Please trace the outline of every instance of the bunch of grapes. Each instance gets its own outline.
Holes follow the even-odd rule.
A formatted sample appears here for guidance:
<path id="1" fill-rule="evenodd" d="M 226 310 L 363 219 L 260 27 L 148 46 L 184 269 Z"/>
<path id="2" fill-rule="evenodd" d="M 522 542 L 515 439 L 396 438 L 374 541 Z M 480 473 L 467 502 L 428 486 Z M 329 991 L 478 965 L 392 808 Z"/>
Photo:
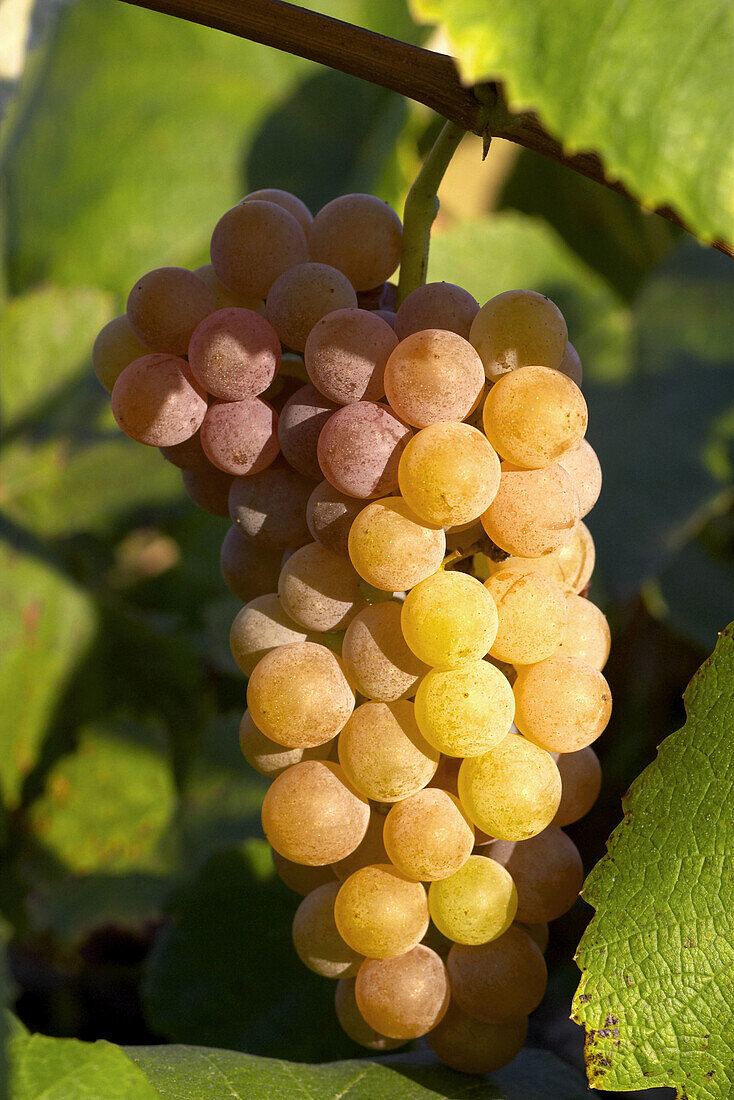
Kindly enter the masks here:
<path id="1" fill-rule="evenodd" d="M 436 282 L 413 290 L 396 310 L 395 287 L 387 281 L 399 265 L 402 230 L 397 214 L 376 197 L 353 193 L 330 202 L 315 217 L 290 193 L 270 189 L 249 195 L 220 219 L 211 238 L 211 267 L 150 271 L 131 290 L 126 315 L 109 323 L 94 344 L 94 365 L 122 430 L 181 468 L 187 493 L 205 510 L 232 518 L 220 558 L 225 581 L 244 605 L 231 625 L 231 652 L 249 680 L 239 739 L 248 764 L 271 780 L 261 815 L 278 874 L 302 899 L 293 922 L 294 947 L 307 968 L 336 982 L 335 1011 L 346 1033 L 370 1050 L 389 1050 L 424 1035 L 438 1056 L 455 1069 L 479 1073 L 498 1068 L 517 1054 L 546 985 L 547 924 L 570 909 L 582 884 L 582 859 L 562 828 L 584 816 L 599 795 L 600 767 L 591 745 L 608 723 L 612 698 L 602 670 L 610 650 L 606 617 L 585 597 L 594 563 L 594 543 L 583 521 L 602 488 L 599 463 L 585 436 L 587 417 L 579 360 L 558 307 L 539 293 L 521 290 L 500 294 L 482 307 L 460 286 Z"/>

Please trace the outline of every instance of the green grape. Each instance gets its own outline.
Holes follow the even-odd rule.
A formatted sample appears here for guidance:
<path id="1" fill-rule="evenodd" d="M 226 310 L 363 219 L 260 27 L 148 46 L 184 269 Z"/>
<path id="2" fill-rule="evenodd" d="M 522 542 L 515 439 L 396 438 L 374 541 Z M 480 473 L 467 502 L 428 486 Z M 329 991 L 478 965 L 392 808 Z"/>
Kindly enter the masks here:
<path id="1" fill-rule="evenodd" d="M 476 521 L 490 505 L 499 487 L 500 463 L 496 453 L 481 431 L 467 424 L 455 422 L 442 422 L 428 425 L 410 439 L 400 459 L 398 474 L 400 490 L 407 503 L 421 519 L 436 526 L 455 527 Z"/>
<path id="2" fill-rule="evenodd" d="M 498 628 L 490 653 L 493 657 L 513 665 L 532 664 L 543 660 L 557 652 L 564 638 L 568 612 L 564 592 L 554 579 L 540 573 L 518 569 L 498 571 L 484 583 L 495 602 L 498 616 Z"/>
<path id="3" fill-rule="evenodd" d="M 271 853 L 275 870 L 281 880 L 288 888 L 302 896 L 306 896 L 313 890 L 326 883 L 335 881 L 334 875 L 330 865 L 318 866 L 308 866 L 288 860 L 273 849 Z"/>
<path id="4" fill-rule="evenodd" d="M 572 478 L 579 498 L 580 514 L 582 518 L 593 508 L 600 494 L 602 485 L 602 472 L 599 460 L 593 448 L 585 439 L 581 439 L 577 447 L 569 451 L 560 459 L 559 463 Z"/>
<path id="5" fill-rule="evenodd" d="M 505 292 L 494 297 L 479 310 L 472 324 L 469 339 L 480 355 L 487 377 L 494 380 L 520 367 L 539 364 L 552 368 L 560 368 L 566 348 L 568 336 L 566 323 L 559 309 L 550 299 L 534 291 L 517 289 Z"/>
<path id="6" fill-rule="evenodd" d="M 388 592 L 405 591 L 435 572 L 441 564 L 445 553 L 445 535 L 441 527 L 423 524 L 400 497 L 390 497 L 371 502 L 358 514 L 351 527 L 349 537 L 349 554 L 355 568 L 362 578 L 374 587 Z"/>
<path id="7" fill-rule="evenodd" d="M 482 523 L 486 532 L 495 544 L 508 554 L 534 558 L 555 551 L 571 539 L 578 521 L 578 497 L 570 476 L 558 464 L 537 470 L 522 469 L 503 461 L 499 488 L 494 500 L 482 517 Z"/>
<path id="8" fill-rule="evenodd" d="M 602 779 L 601 766 L 594 750 L 590 746 L 576 752 L 559 754 L 557 758 L 557 766 L 562 780 L 562 795 L 560 804 L 552 823 L 556 826 L 564 826 L 575 822 L 584 816 L 592 808 L 600 792 Z"/>
<path id="9" fill-rule="evenodd" d="M 250 766 L 259 773 L 270 778 L 275 778 L 292 765 L 304 759 L 327 759 L 334 747 L 332 741 L 313 748 L 285 748 L 269 739 L 257 728 L 248 711 L 245 711 L 239 727 L 239 743 L 244 757 Z"/>
<path id="10" fill-rule="evenodd" d="M 366 291 L 379 286 L 393 273 L 399 264 L 402 242 L 402 226 L 399 218 L 387 203 L 372 195 L 356 193 L 341 196 L 328 203 L 317 213 L 309 230 L 308 241 L 311 260 L 332 265 L 345 274 L 357 291 Z"/>
<path id="11" fill-rule="evenodd" d="M 447 1010 L 451 994 L 445 966 L 438 954 L 426 946 L 420 944 L 399 957 L 379 959 L 367 958 L 361 964 L 356 978 L 355 993 L 358 1007 L 365 1021 L 379 1032 L 395 1039 L 405 1041 L 423 1036 L 438 1024 Z"/>
<path id="12" fill-rule="evenodd" d="M 376 864 L 359 869 L 347 878 L 339 890 L 334 910 L 337 927 L 344 940 L 357 952 L 369 958 L 387 958 L 401 955 L 418 945 L 426 932 L 429 920 L 428 901 L 423 885 L 409 879 L 389 864 Z"/>
<path id="13" fill-rule="evenodd" d="M 489 836 L 510 840 L 525 840 L 546 828 L 553 819 L 561 800 L 561 778 L 555 762 L 547 752 L 511 732 L 499 745 L 480 756 L 464 760 L 459 771 L 458 787 L 461 803 L 474 824 Z"/>
<path id="14" fill-rule="evenodd" d="M 247 687 L 247 701 L 253 720 L 266 736 L 286 747 L 313 747 L 330 740 L 341 731 L 354 707 L 354 695 L 337 657 L 326 647 L 311 641 L 278 646 L 263 656 L 253 670 Z"/>
<path id="15" fill-rule="evenodd" d="M 443 282 L 432 282 L 416 288 L 408 294 L 399 307 L 395 319 L 395 331 L 400 341 L 414 333 L 430 329 L 444 329 L 454 332 L 468 340 L 472 322 L 479 310 L 478 302 L 464 289 L 454 284 Z"/>
<path id="16" fill-rule="evenodd" d="M 385 702 L 391 702 L 414 695 L 421 677 L 429 668 L 412 653 L 405 641 L 401 627 L 401 604 L 395 601 L 385 600 L 367 607 L 356 615 L 345 632 L 342 648 L 342 656 L 347 674 L 359 693 L 370 699 Z"/>
<path id="17" fill-rule="evenodd" d="M 384 846 L 391 863 L 409 878 L 424 882 L 445 878 L 459 870 L 470 856 L 474 845 L 474 830 L 458 799 L 444 790 L 432 787 L 424 789 L 394 805 L 389 812 L 385 821 L 383 836 Z"/>
<path id="18" fill-rule="evenodd" d="M 461 868 L 451 876 L 431 883 L 428 894 L 431 918 L 440 931 L 454 942 L 470 945 L 486 943 L 502 935 L 510 926 L 515 918 L 518 902 L 516 889 L 511 874 L 492 858 L 476 854 L 470 856 Z"/>
<path id="19" fill-rule="evenodd" d="M 468 1015 L 488 1023 L 517 1020 L 530 1014 L 541 1003 L 547 984 L 547 967 L 541 950 L 528 933 L 514 924 L 503 935 L 489 943 L 473 946 L 455 944 L 449 952 L 447 963 L 452 995 L 456 1002 Z"/>
<path id="20" fill-rule="evenodd" d="M 356 1000 L 355 991 L 355 978 L 345 978 L 338 981 L 335 994 L 335 1009 L 338 1021 L 346 1034 L 354 1041 L 365 1048 L 375 1051 L 383 1051 L 392 1050 L 402 1045 L 403 1041 L 391 1039 L 376 1032 L 366 1022 L 359 1011 Z"/>
<path id="21" fill-rule="evenodd" d="M 607 619 L 599 608 L 589 600 L 578 595 L 569 593 L 566 597 L 568 617 L 562 643 L 556 654 L 572 657 L 590 664 L 599 670 L 603 669 L 609 655 L 611 643 L 611 636 Z"/>
<path id="22" fill-rule="evenodd" d="M 307 633 L 285 613 L 276 594 L 270 593 L 254 598 L 241 609 L 233 621 L 230 633 L 230 648 L 235 661 L 246 676 L 251 676 L 256 665 L 263 656 L 282 645 L 307 641 Z"/>
<path id="23" fill-rule="evenodd" d="M 524 366 L 501 377 L 491 389 L 484 404 L 483 417 L 484 430 L 490 443 L 503 459 L 523 468 L 545 468 L 557 462 L 580 442 L 586 430 L 588 419 L 586 403 L 578 387 L 568 378 L 557 370 L 541 366 Z"/>
<path id="24" fill-rule="evenodd" d="M 277 333 L 281 343 L 299 352 L 304 351 L 309 334 L 318 321 L 334 310 L 358 307 L 356 294 L 347 277 L 335 268 L 326 264 L 310 262 L 293 266 L 284 271 L 272 284 L 266 298 L 266 317 Z"/>
<path id="25" fill-rule="evenodd" d="M 421 681 L 415 698 L 415 712 L 418 725 L 426 740 L 441 752 L 451 756 L 476 756 L 490 749 L 506 736 L 513 720 L 514 704 L 511 687 L 502 673 L 487 661 L 477 660 L 452 670 L 432 670 Z"/>
<path id="26" fill-rule="evenodd" d="M 343 630 L 357 613 L 366 605 L 359 593 L 359 577 L 348 559 L 334 553 L 314 542 L 295 550 L 282 567 L 278 587 L 279 598 L 285 612 L 298 624 L 310 631 L 327 632 Z"/>
<path id="27" fill-rule="evenodd" d="M 381 802 L 394 802 L 405 798 L 421 789 L 430 781 L 437 767 L 439 754 L 421 735 L 415 720 L 413 703 L 406 700 L 399 700 L 391 703 L 369 701 L 357 707 L 344 727 L 339 738 L 339 760 L 349 780 L 365 797 Z"/>
<path id="28" fill-rule="evenodd" d="M 92 365 L 96 376 L 104 388 L 111 392 L 118 377 L 131 362 L 148 354 L 150 349 L 140 341 L 131 328 L 126 315 L 122 315 L 112 319 L 101 329 L 94 342 L 92 353 Z"/>
<path id="29" fill-rule="evenodd" d="M 435 1054 L 449 1067 L 463 1073 L 481 1075 L 498 1070 L 513 1060 L 523 1047 L 527 1035 L 528 1023 L 527 1018 L 500 1023 L 486 1023 L 467 1015 L 453 999 L 442 1021 L 428 1036 L 428 1041 Z"/>
<path id="30" fill-rule="evenodd" d="M 295 914 L 292 929 L 293 941 L 297 954 L 306 967 L 322 977 L 333 978 L 355 977 L 363 958 L 344 942 L 337 929 L 334 919 L 334 905 L 340 884 L 335 882 L 322 885 L 310 892 L 300 904 Z"/>
<path id="31" fill-rule="evenodd" d="M 570 909 L 578 897 L 583 880 L 583 866 L 579 852 L 569 837 L 559 828 L 552 826 L 536 836 L 521 842 L 495 840 L 489 847 L 492 858 L 502 865 L 512 877 L 516 887 L 518 902 L 516 918 L 522 923 L 533 924 L 555 920 Z"/>
<path id="32" fill-rule="evenodd" d="M 437 422 L 462 421 L 471 413 L 483 393 L 484 377 L 481 360 L 470 343 L 455 333 L 439 329 L 431 329 L 414 333 L 400 342 L 388 359 L 384 374 L 385 392 L 389 403 L 397 415 L 411 425 L 421 428 Z"/>
<path id="33" fill-rule="evenodd" d="M 533 571 L 548 576 L 555 580 L 565 592 L 580 593 L 587 585 L 592 575 L 595 563 L 595 546 L 591 535 L 584 522 L 579 520 L 569 541 L 558 550 L 535 557 L 511 556 L 500 562 L 494 562 L 484 557 L 490 575 L 507 570 Z"/>
<path id="34" fill-rule="evenodd" d="M 520 668 L 513 688 L 516 704 L 515 722 L 521 733 L 529 740 L 550 752 L 575 752 L 594 742 L 605 729 L 611 714 L 611 691 L 603 674 L 591 665 L 570 657 L 554 656 L 537 664 Z"/>
<path id="35" fill-rule="evenodd" d="M 383 840 L 383 834 L 386 814 L 382 812 L 373 806 L 370 813 L 370 817 L 366 833 L 360 844 L 355 850 L 342 860 L 334 864 L 332 868 L 335 876 L 340 882 L 344 881 L 357 870 L 373 864 L 389 863 Z"/>
<path id="36" fill-rule="evenodd" d="M 490 593 L 477 579 L 462 572 L 440 571 L 422 581 L 409 592 L 403 605 L 401 616 L 401 626 L 406 642 L 418 658 L 430 666 L 446 669 L 480 659 L 487 653 L 495 639 L 497 631 L 497 609 Z"/>
<path id="37" fill-rule="evenodd" d="M 289 861 L 314 866 L 332 864 L 346 857 L 361 843 L 367 828 L 370 811 L 368 802 L 350 785 L 339 766 L 328 761 L 308 760 L 293 765 L 272 781 L 265 795 L 262 808 L 263 829 L 271 846 Z"/>

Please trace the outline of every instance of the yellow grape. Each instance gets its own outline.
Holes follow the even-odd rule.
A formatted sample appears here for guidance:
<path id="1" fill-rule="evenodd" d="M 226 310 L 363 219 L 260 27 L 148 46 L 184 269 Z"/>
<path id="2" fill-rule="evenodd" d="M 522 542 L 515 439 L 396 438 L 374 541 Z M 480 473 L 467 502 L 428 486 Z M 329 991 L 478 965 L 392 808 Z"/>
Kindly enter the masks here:
<path id="1" fill-rule="evenodd" d="M 428 741 L 441 752 L 451 756 L 475 756 L 490 749 L 506 736 L 513 720 L 514 704 L 512 689 L 503 674 L 487 661 L 478 660 L 450 670 L 432 670 L 423 678 L 416 694 L 415 711 L 419 728 Z"/>
<path id="2" fill-rule="evenodd" d="M 600 670 L 604 668 L 610 652 L 611 636 L 608 622 L 602 611 L 588 599 L 574 594 L 568 594 L 566 598 L 568 617 L 562 644 L 557 655 L 569 656 L 588 663 Z"/>
<path id="3" fill-rule="evenodd" d="M 302 896 L 306 896 L 313 890 L 326 883 L 335 881 L 334 875 L 330 865 L 316 866 L 308 866 L 286 859 L 276 851 L 272 849 L 271 853 L 275 870 L 282 882 L 290 889 Z"/>
<path id="4" fill-rule="evenodd" d="M 432 282 L 416 288 L 408 294 L 399 307 L 395 319 L 395 329 L 398 339 L 402 340 L 413 333 L 430 329 L 444 329 L 454 332 L 468 340 L 472 322 L 479 310 L 478 302 L 466 290 L 454 284 L 443 282 Z"/>
<path id="5" fill-rule="evenodd" d="M 509 554 L 533 558 L 555 551 L 571 539 L 579 517 L 578 497 L 570 476 L 557 464 L 544 469 L 526 470 L 503 461 L 499 488 L 491 505 L 482 516 L 482 523 L 487 534 L 498 547 Z"/>
<path id="6" fill-rule="evenodd" d="M 359 693 L 370 699 L 385 702 L 391 702 L 414 695 L 421 677 L 429 668 L 410 651 L 401 629 L 401 604 L 395 601 L 385 600 L 366 607 L 356 615 L 345 632 L 342 647 L 342 656 L 347 674 Z"/>
<path id="7" fill-rule="evenodd" d="M 423 1036 L 438 1024 L 447 1010 L 451 994 L 445 966 L 438 954 L 427 946 L 420 944 L 399 957 L 380 959 L 365 959 L 360 965 L 356 980 L 355 993 L 358 1007 L 365 1020 L 377 1031 L 390 1037 L 405 1041 Z"/>
<path id="8" fill-rule="evenodd" d="M 441 527 L 423 524 L 401 497 L 390 497 L 371 502 L 358 514 L 351 527 L 349 537 L 349 555 L 356 570 L 368 583 L 379 589 L 391 592 L 407 590 L 435 572 L 441 564 L 445 553 L 445 535 Z"/>
<path id="9" fill-rule="evenodd" d="M 111 392 L 117 379 L 127 365 L 135 360 L 148 354 L 150 349 L 138 339 L 130 326 L 126 314 L 112 319 L 101 329 L 94 342 L 92 353 L 92 365 L 96 376 L 105 389 Z"/>
<path id="10" fill-rule="evenodd" d="M 480 756 L 464 760 L 459 771 L 458 785 L 459 797 L 466 812 L 475 825 L 489 836 L 510 840 L 524 840 L 539 833 L 552 822 L 561 800 L 561 778 L 555 762 L 547 752 L 511 732 L 498 746 Z"/>
<path id="11" fill-rule="evenodd" d="M 493 859 L 502 865 L 512 877 L 516 887 L 518 902 L 516 918 L 520 923 L 533 924 L 555 920 L 570 909 L 578 897 L 583 881 L 583 866 L 579 852 L 569 837 L 559 828 L 551 826 L 539 834 L 523 842 L 495 841 L 487 848 Z"/>
<path id="12" fill-rule="evenodd" d="M 239 741 L 241 750 L 245 759 L 252 768 L 261 774 L 273 779 L 292 765 L 304 759 L 326 759 L 332 751 L 333 743 L 329 742 L 313 748 L 285 748 L 266 737 L 257 727 L 250 716 L 249 711 L 245 711 L 239 727 Z"/>
<path id="13" fill-rule="evenodd" d="M 602 673 L 589 664 L 566 656 L 554 656 L 537 664 L 520 668 L 513 688 L 516 702 L 515 722 L 521 733 L 529 740 L 550 752 L 572 752 L 582 749 L 596 740 L 605 729 L 610 717 L 612 704 L 609 686 Z"/>
<path id="14" fill-rule="evenodd" d="M 323 645 L 311 641 L 280 646 L 262 657 L 252 672 L 247 689 L 247 701 L 252 717 L 259 729 L 274 741 L 287 747 L 313 747 L 330 740 L 340 732 L 354 708 L 354 694 L 335 655 Z"/>
<path id="15" fill-rule="evenodd" d="M 389 864 L 377 864 L 362 868 L 353 873 L 341 886 L 335 904 L 335 920 L 341 936 L 355 951 L 369 958 L 388 958 L 402 955 L 417 946 L 425 934 L 429 923 L 428 900 L 423 885 L 409 879 Z"/>
<path id="16" fill-rule="evenodd" d="M 564 592 L 552 578 L 536 572 L 507 569 L 494 574 L 484 584 L 495 601 L 498 617 L 498 630 L 489 654 L 497 659 L 515 665 L 531 664 L 543 660 L 556 652 L 564 639 L 568 613 Z"/>
<path id="17" fill-rule="evenodd" d="M 323 263 L 302 263 L 289 268 L 274 281 L 267 294 L 265 312 L 266 317 L 277 333 L 281 343 L 299 352 L 304 352 L 307 339 L 315 324 L 333 310 L 357 307 L 357 298 L 354 289 L 344 274 L 333 267 Z"/>
<path id="18" fill-rule="evenodd" d="M 584 816 L 592 808 L 600 792 L 602 779 L 601 766 L 594 750 L 590 746 L 576 752 L 559 754 L 556 761 L 562 782 L 562 795 L 560 804 L 552 824 L 558 826 L 564 826 L 575 822 Z"/>
<path id="19" fill-rule="evenodd" d="M 306 641 L 307 633 L 284 612 L 280 601 L 275 593 L 267 593 L 252 600 L 241 609 L 233 621 L 230 631 L 230 648 L 235 661 L 247 677 L 251 676 L 257 663 L 265 654 L 282 645 Z"/>
<path id="20" fill-rule="evenodd" d="M 335 994 L 335 1009 L 338 1020 L 343 1030 L 353 1041 L 366 1048 L 375 1051 L 383 1051 L 392 1050 L 402 1045 L 403 1041 L 391 1039 L 376 1032 L 364 1019 L 358 1009 L 355 993 L 355 978 L 345 978 L 338 981 Z"/>
<path id="21" fill-rule="evenodd" d="M 437 422 L 462 421 L 472 412 L 483 391 L 484 377 L 481 361 L 471 344 L 455 333 L 439 329 L 428 329 L 411 335 L 399 343 L 388 359 L 385 369 L 384 382 L 386 396 L 396 414 L 411 425 L 421 428 Z"/>
<path id="22" fill-rule="evenodd" d="M 332 868 L 335 876 L 340 882 L 344 881 L 355 871 L 372 864 L 378 864 L 391 862 L 386 852 L 383 840 L 384 825 L 387 815 L 373 806 L 370 813 L 370 817 L 366 833 L 360 844 L 355 850 L 342 860 L 334 864 Z"/>
<path id="23" fill-rule="evenodd" d="M 599 497 L 602 485 L 602 472 L 599 460 L 593 448 L 585 439 L 581 439 L 577 447 L 566 453 L 558 462 L 572 478 L 579 498 L 580 516 L 582 518 L 591 511 Z"/>
<path id="24" fill-rule="evenodd" d="M 570 341 L 569 341 L 560 364 L 557 369 L 571 379 L 577 386 L 581 386 L 583 378 L 583 369 L 581 361 L 577 351 Z"/>
<path id="25" fill-rule="evenodd" d="M 456 944 L 450 950 L 447 961 L 452 996 L 458 1005 L 470 1016 L 488 1023 L 517 1020 L 528 1015 L 539 1005 L 544 995 L 547 983 L 547 967 L 541 950 L 528 933 L 514 924 L 500 937 L 487 944 L 472 946 Z"/>
<path id="26" fill-rule="evenodd" d="M 310 631 L 327 632 L 343 630 L 366 603 L 359 593 L 359 577 L 349 560 L 328 550 L 314 542 L 295 550 L 282 567 L 278 587 L 278 595 L 284 611 L 299 625 Z"/>
<path id="27" fill-rule="evenodd" d="M 480 1075 L 498 1070 L 513 1060 L 523 1047 L 527 1035 L 528 1023 L 527 1018 L 500 1023 L 486 1023 L 467 1015 L 453 999 L 442 1021 L 428 1036 L 428 1041 L 435 1054 L 449 1067 L 463 1073 Z"/>
<path id="28" fill-rule="evenodd" d="M 349 781 L 366 797 L 381 802 L 394 802 L 408 797 L 424 787 L 434 775 L 440 755 L 422 736 L 416 723 L 413 703 L 406 700 L 399 700 L 391 703 L 369 701 L 357 707 L 344 727 L 339 738 L 339 760 Z"/>
<path id="29" fill-rule="evenodd" d="M 432 667 L 450 668 L 482 658 L 490 648 L 497 632 L 497 609 L 490 593 L 476 578 L 462 572 L 438 571 L 415 586 L 408 594 L 402 608 L 401 625 L 406 642 L 418 658 Z"/>
<path id="30" fill-rule="evenodd" d="M 470 857 L 459 870 L 449 877 L 432 882 L 429 888 L 430 916 L 437 928 L 454 943 L 482 944 L 500 937 L 512 924 L 517 910 L 517 893 L 511 874 L 492 858 L 475 854 Z"/>
<path id="31" fill-rule="evenodd" d="M 483 423 L 488 440 L 503 459 L 523 468 L 544 468 L 557 462 L 577 445 L 585 433 L 588 421 L 587 407 L 581 391 L 571 380 L 556 370 L 541 366 L 524 366 L 501 377 L 491 389 L 484 404 Z"/>
<path id="32" fill-rule="evenodd" d="M 558 550 L 538 557 L 511 556 L 500 562 L 494 562 L 487 558 L 484 559 L 491 575 L 507 570 L 533 571 L 548 576 L 555 580 L 565 592 L 580 593 L 587 585 L 592 575 L 595 563 L 595 547 L 591 534 L 583 521 L 579 521 L 569 541 Z"/>
<path id="33" fill-rule="evenodd" d="M 356 977 L 363 958 L 344 942 L 337 929 L 334 919 L 334 905 L 340 884 L 335 882 L 322 885 L 310 892 L 299 905 L 294 917 L 292 929 L 293 941 L 297 954 L 306 967 L 322 977 L 333 978 Z"/>
<path id="34" fill-rule="evenodd" d="M 493 448 L 481 432 L 467 424 L 456 422 L 445 422 L 428 425 L 410 439 L 401 457 L 398 472 L 400 491 L 410 507 L 425 521 L 442 527 L 455 527 L 476 521 L 489 506 L 496 495 L 500 479 L 500 462 Z"/>
<path id="35" fill-rule="evenodd" d="M 407 876 L 422 882 L 445 878 L 459 870 L 470 856 L 474 845 L 474 830 L 457 798 L 444 790 L 433 787 L 428 787 L 394 805 L 390 810 L 385 821 L 383 836 L 384 846 L 391 863 Z"/>
<path id="36" fill-rule="evenodd" d="M 518 289 L 505 292 L 494 297 L 481 308 L 472 323 L 469 339 L 480 355 L 487 377 L 493 380 L 526 365 L 541 365 L 552 368 L 559 368 L 566 349 L 568 336 L 566 323 L 559 309 L 550 299 L 534 291 Z"/>
<path id="37" fill-rule="evenodd" d="M 294 764 L 273 781 L 265 795 L 262 808 L 263 829 L 271 846 L 288 860 L 314 867 L 336 862 L 346 857 L 361 843 L 367 828 L 370 811 L 368 802 L 350 785 L 339 766 L 327 761 L 309 760 Z"/>
<path id="38" fill-rule="evenodd" d="M 314 261 L 332 265 L 345 274 L 357 291 L 366 291 L 379 286 L 393 273 L 399 264 L 402 242 L 402 226 L 399 218 L 387 203 L 369 194 L 355 193 L 338 197 L 325 205 L 316 215 L 310 228 L 308 238 L 310 257 Z"/>

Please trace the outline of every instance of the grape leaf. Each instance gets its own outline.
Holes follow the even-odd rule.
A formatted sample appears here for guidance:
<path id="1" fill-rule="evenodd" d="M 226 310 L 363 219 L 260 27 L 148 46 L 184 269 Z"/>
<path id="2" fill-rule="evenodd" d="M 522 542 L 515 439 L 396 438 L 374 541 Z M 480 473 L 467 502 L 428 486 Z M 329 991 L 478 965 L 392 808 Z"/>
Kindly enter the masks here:
<path id="1" fill-rule="evenodd" d="M 539 0 L 529 5 L 507 0 L 411 0 L 416 18 L 438 24 L 447 34 L 463 78 L 468 82 L 499 78 L 504 83 L 509 104 L 515 111 L 534 110 L 568 152 L 598 151 L 611 178 L 620 180 L 646 207 L 673 206 L 699 238 L 734 242 L 734 156 L 730 136 L 734 123 L 734 9 L 728 0 L 693 0 L 677 6 L 674 19 L 667 0 L 630 0 L 610 5 L 604 0 Z"/>
<path id="2" fill-rule="evenodd" d="M 21 1035 L 11 1040 L 9 1048 L 10 1062 L 10 1085 L 9 1100 L 120 1100 L 160 1100 L 160 1094 L 117 1045 L 103 1041 L 87 1043 L 72 1039 L 57 1039 L 39 1035 L 27 1037 Z"/>
<path id="3" fill-rule="evenodd" d="M 734 1034 L 731 1027 L 731 1007 L 734 1002 L 734 881 L 731 858 L 734 835 L 734 772 L 732 768 L 732 734 L 734 730 L 734 627 L 733 623 L 722 635 L 714 652 L 691 681 L 684 697 L 687 719 L 683 728 L 663 741 L 656 760 L 636 780 L 624 801 L 625 817 L 608 842 L 608 851 L 586 881 L 583 897 L 597 910 L 580 943 L 577 959 L 582 975 L 574 1003 L 575 1019 L 587 1029 L 586 1054 L 589 1079 L 594 1088 L 607 1090 L 669 1085 L 678 1088 L 678 1096 L 690 1100 L 728 1100 L 734 1089 Z"/>

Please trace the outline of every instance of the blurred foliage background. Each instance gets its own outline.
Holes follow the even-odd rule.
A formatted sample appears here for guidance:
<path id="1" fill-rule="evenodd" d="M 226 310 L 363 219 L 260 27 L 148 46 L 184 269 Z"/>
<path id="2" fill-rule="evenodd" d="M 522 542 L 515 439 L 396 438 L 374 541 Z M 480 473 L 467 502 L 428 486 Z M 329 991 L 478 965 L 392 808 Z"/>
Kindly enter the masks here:
<path id="1" fill-rule="evenodd" d="M 1 129 L 3 228 L 2 253 L 2 639 L 0 769 L 0 936 L 9 943 L 10 998 L 27 1026 L 51 1034 L 139 1043 L 172 1039 L 317 1062 L 357 1053 L 332 1020 L 331 987 L 300 967 L 289 941 L 295 898 L 275 879 L 258 821 L 264 783 L 241 760 L 235 732 L 244 703 L 244 684 L 228 653 L 227 632 L 238 605 L 221 582 L 217 553 L 228 524 L 197 511 L 182 491 L 177 470 L 120 435 L 90 367 L 90 346 L 101 324 L 122 310 L 130 284 L 149 267 L 206 263 L 209 234 L 219 215 L 246 192 L 267 185 L 294 190 L 313 208 L 350 189 L 372 191 L 401 209 L 404 195 L 438 126 L 428 111 L 380 89 L 277 52 L 110 0 L 79 0 L 57 7 L 30 57 Z M 620 797 L 666 735 L 682 723 L 681 691 L 734 612 L 734 530 L 732 480 L 734 421 L 734 265 L 620 197 L 547 160 L 497 141 L 483 164 L 479 139 L 465 139 L 443 185 L 429 276 L 463 284 L 482 302 L 502 290 L 524 285 L 545 292 L 562 307 L 583 362 L 592 442 L 604 464 L 605 488 L 589 522 L 599 553 L 592 595 L 612 620 L 615 644 L 608 669 L 616 711 L 599 748 L 605 774 L 603 797 L 588 818 L 570 830 L 590 868 L 621 815 Z M 566 1019 L 578 973 L 570 959 L 590 912 L 582 902 L 552 930 L 550 993 L 532 1021 L 531 1041 L 581 1063 L 582 1032 Z M 410 41 L 425 41 L 400 0 L 346 0 L 309 5 Z"/>

